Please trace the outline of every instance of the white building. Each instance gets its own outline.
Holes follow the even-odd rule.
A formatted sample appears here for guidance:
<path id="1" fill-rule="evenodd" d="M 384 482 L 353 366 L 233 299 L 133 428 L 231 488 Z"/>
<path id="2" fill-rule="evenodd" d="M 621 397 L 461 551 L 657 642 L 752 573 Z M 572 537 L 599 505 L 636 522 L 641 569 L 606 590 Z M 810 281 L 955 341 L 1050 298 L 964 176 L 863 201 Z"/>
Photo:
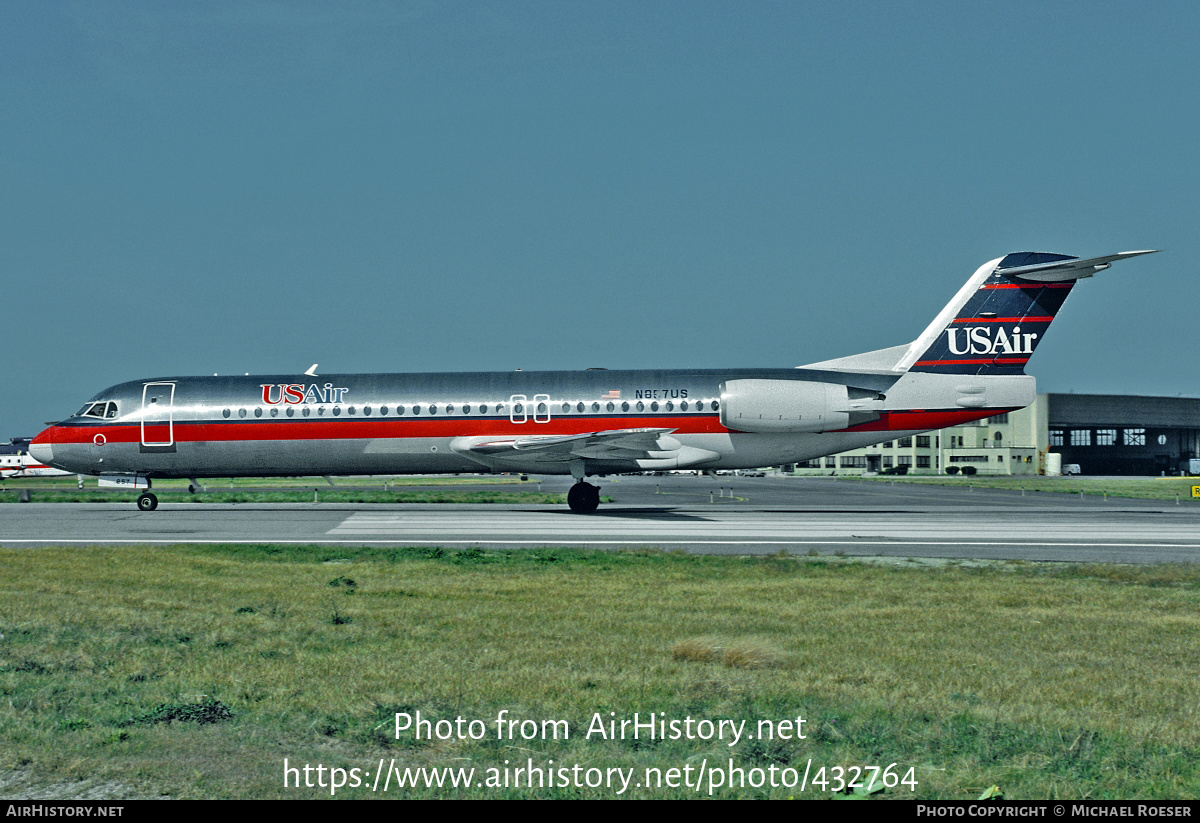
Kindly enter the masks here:
<path id="1" fill-rule="evenodd" d="M 1034 403 L 1025 409 L 929 433 L 886 441 L 879 444 L 797 464 L 797 474 L 858 474 L 882 471 L 897 466 L 907 466 L 909 474 L 944 474 L 947 466 L 974 467 L 978 474 L 1038 474 L 1043 465 L 1048 446 L 1048 395 L 1039 395 Z"/>

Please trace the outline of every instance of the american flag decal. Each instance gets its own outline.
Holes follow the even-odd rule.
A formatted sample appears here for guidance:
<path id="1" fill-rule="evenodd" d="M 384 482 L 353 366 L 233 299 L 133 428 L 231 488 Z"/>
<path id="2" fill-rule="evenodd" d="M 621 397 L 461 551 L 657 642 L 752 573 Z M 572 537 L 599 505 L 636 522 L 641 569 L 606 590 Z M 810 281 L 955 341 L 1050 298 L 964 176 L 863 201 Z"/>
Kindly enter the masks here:
<path id="1" fill-rule="evenodd" d="M 602 395 L 601 399 L 607 399 L 605 400 L 616 399 L 620 399 L 621 395 L 620 390 L 610 390 L 603 395 Z"/>

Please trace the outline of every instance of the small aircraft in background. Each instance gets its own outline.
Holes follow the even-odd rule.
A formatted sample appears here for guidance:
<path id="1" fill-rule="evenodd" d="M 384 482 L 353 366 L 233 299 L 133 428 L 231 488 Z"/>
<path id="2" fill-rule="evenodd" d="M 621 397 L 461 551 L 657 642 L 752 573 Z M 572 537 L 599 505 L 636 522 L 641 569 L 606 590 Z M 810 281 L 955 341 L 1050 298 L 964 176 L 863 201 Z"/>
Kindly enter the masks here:
<path id="1" fill-rule="evenodd" d="M 20 438 L 15 438 L 7 444 L 0 444 L 0 479 L 69 475 L 71 472 L 45 465 L 38 461 L 28 453 L 30 439 Z"/>

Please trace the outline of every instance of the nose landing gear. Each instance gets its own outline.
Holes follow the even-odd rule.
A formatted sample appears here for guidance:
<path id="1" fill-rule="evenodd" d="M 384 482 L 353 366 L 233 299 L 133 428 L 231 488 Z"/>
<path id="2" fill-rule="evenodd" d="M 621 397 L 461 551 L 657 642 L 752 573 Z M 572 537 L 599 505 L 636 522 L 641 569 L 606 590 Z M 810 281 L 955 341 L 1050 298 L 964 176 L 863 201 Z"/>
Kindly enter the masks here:
<path id="1" fill-rule="evenodd" d="M 158 504 L 157 496 L 148 491 L 142 493 L 137 499 L 137 505 L 140 511 L 152 511 L 156 509 Z"/>

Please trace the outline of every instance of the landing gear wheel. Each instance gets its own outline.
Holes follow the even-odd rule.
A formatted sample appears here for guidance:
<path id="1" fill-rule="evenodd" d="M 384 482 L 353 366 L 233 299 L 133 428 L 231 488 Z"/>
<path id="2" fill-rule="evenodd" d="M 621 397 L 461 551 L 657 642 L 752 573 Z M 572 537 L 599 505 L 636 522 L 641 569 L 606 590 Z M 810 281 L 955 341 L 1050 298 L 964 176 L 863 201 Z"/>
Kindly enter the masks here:
<path id="1" fill-rule="evenodd" d="M 156 509 L 158 504 L 157 496 L 149 492 L 143 492 L 137 499 L 137 504 L 140 511 L 152 511 Z"/>
<path id="2" fill-rule="evenodd" d="M 568 492 L 568 505 L 573 512 L 583 514 L 595 512 L 600 502 L 599 487 L 581 481 L 574 484 Z"/>

